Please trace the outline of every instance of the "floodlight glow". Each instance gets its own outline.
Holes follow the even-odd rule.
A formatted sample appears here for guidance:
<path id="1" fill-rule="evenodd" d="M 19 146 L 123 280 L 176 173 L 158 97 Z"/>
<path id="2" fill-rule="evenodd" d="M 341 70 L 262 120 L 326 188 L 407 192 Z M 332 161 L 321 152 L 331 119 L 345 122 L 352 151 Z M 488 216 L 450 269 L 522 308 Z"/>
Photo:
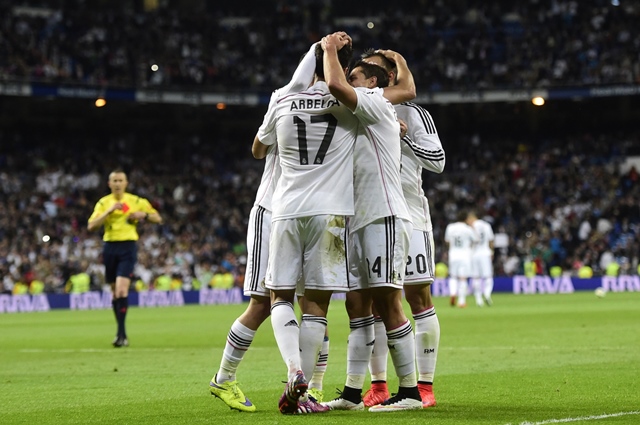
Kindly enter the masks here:
<path id="1" fill-rule="evenodd" d="M 545 104 L 545 100 L 544 98 L 540 96 L 535 96 L 537 97 L 533 97 L 531 101 L 535 106 L 542 106 Z"/>
<path id="2" fill-rule="evenodd" d="M 100 108 L 106 105 L 106 100 L 103 98 L 98 98 L 97 100 L 96 98 L 95 105 L 96 107 Z"/>
<path id="3" fill-rule="evenodd" d="M 152 64 L 151 66 L 151 70 L 154 72 L 158 71 L 159 68 L 157 64 Z"/>

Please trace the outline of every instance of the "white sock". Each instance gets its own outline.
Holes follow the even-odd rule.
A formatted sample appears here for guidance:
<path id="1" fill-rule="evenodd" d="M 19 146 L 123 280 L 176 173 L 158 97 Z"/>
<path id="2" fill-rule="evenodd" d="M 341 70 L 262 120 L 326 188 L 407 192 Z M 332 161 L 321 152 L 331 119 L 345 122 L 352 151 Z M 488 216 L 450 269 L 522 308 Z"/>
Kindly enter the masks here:
<path id="1" fill-rule="evenodd" d="M 457 296 L 458 294 L 458 282 L 457 278 L 450 277 L 448 281 L 449 292 L 450 296 Z"/>
<path id="2" fill-rule="evenodd" d="M 323 341 L 321 349 L 319 353 L 318 360 L 314 369 L 312 377 L 309 383 L 309 388 L 314 388 L 322 390 L 323 386 L 323 378 L 327 368 L 328 360 L 329 353 L 330 343 L 328 335 L 325 335 Z"/>
<path id="3" fill-rule="evenodd" d="M 217 383 L 236 380 L 236 371 L 246 352 L 249 348 L 254 338 L 256 331 L 250 329 L 243 325 L 237 319 L 230 328 L 219 369 L 215 377 Z"/>
<path id="4" fill-rule="evenodd" d="M 366 317 L 350 320 L 350 333 L 348 339 L 347 368 L 347 375 L 346 386 L 353 388 L 362 389 L 363 387 L 373 347 L 374 337 L 374 320 L 373 315 Z"/>
<path id="5" fill-rule="evenodd" d="M 376 316 L 374 326 L 375 341 L 373 346 L 373 350 L 369 364 L 369 369 L 371 376 L 371 381 L 387 381 L 387 362 L 389 350 L 387 343 L 387 336 L 384 324 L 380 318 Z"/>
<path id="6" fill-rule="evenodd" d="M 440 327 L 438 318 L 434 306 L 413 316 L 415 325 L 416 360 L 418 372 L 418 381 L 428 383 L 433 383 L 437 359 L 440 335 Z"/>
<path id="7" fill-rule="evenodd" d="M 484 290 L 484 294 L 485 298 L 490 299 L 493 291 L 494 283 L 493 277 L 490 277 L 485 279 Z"/>
<path id="8" fill-rule="evenodd" d="M 390 355 L 392 359 L 399 382 L 399 386 L 404 387 L 413 387 L 417 386 L 417 381 L 415 369 L 415 339 L 410 321 L 408 319 L 404 324 L 394 329 L 387 332 L 387 337 Z"/>
<path id="9" fill-rule="evenodd" d="M 299 341 L 299 328 L 293 305 L 285 301 L 278 301 L 271 306 L 271 320 L 275 338 L 283 359 L 288 369 L 288 379 L 294 376 L 297 371 L 301 369 L 301 365 Z"/>
<path id="10" fill-rule="evenodd" d="M 306 314 L 302 315 L 302 322 L 300 326 L 300 334 L 299 339 L 301 366 L 303 373 L 307 376 L 312 376 L 315 367 L 318 360 L 318 356 L 321 349 L 323 340 L 327 326 L 327 318 Z"/>
<path id="11" fill-rule="evenodd" d="M 458 299 L 457 303 L 459 307 L 466 304 L 467 286 L 467 279 L 459 279 L 458 282 Z"/>
<path id="12" fill-rule="evenodd" d="M 484 301 L 482 297 L 482 279 L 480 278 L 473 278 L 472 281 L 473 294 L 474 294 L 476 305 L 480 306 L 484 305 Z"/>

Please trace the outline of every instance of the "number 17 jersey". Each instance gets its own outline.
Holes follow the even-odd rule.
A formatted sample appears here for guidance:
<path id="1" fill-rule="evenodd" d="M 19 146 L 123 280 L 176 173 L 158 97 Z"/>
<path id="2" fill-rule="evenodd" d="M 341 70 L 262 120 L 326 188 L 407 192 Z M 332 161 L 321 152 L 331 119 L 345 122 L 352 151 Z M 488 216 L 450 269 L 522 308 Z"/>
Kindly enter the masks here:
<path id="1" fill-rule="evenodd" d="M 268 112 L 266 132 L 275 131 L 278 147 L 281 172 L 273 197 L 272 206 L 272 220 L 277 220 L 328 214 L 350 216 L 354 214 L 353 182 L 353 154 L 359 122 L 350 110 L 331 95 L 325 82 L 319 81 L 306 90 L 301 92 L 283 96 L 277 99 L 275 108 Z M 265 138 L 264 144 L 273 143 L 272 138 Z"/>

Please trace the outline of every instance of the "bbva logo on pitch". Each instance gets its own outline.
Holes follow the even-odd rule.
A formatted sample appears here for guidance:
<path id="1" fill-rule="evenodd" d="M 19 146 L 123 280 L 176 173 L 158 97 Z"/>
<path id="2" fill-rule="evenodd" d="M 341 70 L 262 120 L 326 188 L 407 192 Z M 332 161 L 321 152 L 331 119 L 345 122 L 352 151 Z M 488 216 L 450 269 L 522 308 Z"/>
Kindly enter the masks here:
<path id="1" fill-rule="evenodd" d="M 556 293 L 572 293 L 576 291 L 569 276 L 563 276 L 555 278 L 551 278 L 550 276 L 535 276 L 530 278 L 525 276 L 513 276 L 513 294 Z"/>
<path id="2" fill-rule="evenodd" d="M 640 276 L 623 275 L 618 277 L 602 277 L 602 287 L 605 291 L 616 292 L 622 292 L 626 291 L 633 292 L 640 292 Z"/>

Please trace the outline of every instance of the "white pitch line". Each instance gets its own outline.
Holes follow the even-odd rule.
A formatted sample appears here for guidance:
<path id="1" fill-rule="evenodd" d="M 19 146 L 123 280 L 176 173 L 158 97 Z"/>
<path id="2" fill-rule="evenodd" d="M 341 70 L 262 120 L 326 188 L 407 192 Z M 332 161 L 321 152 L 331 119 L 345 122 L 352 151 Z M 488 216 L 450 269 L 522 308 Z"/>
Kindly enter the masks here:
<path id="1" fill-rule="evenodd" d="M 438 347 L 440 351 L 446 350 L 457 351 L 469 351 L 492 350 L 523 350 L 530 351 L 543 350 L 541 351 L 550 350 L 560 351 L 559 347 L 543 346 L 460 346 L 462 347 L 454 346 L 448 346 L 442 347 Z M 630 347 L 620 346 L 576 346 L 574 347 L 563 347 L 562 350 L 592 350 L 596 348 L 600 350 L 609 350 L 613 351 L 630 349 Z"/>
<path id="2" fill-rule="evenodd" d="M 552 419 L 536 422 L 531 422 L 527 421 L 519 423 L 519 425 L 541 425 L 559 423 L 575 422 L 579 421 L 594 420 L 609 418 L 630 415 L 636 415 L 640 414 L 640 411 L 631 411 L 627 412 L 621 412 L 609 414 L 596 415 L 579 417 L 572 418 Z M 513 425 L 509 423 L 508 425 Z"/>

